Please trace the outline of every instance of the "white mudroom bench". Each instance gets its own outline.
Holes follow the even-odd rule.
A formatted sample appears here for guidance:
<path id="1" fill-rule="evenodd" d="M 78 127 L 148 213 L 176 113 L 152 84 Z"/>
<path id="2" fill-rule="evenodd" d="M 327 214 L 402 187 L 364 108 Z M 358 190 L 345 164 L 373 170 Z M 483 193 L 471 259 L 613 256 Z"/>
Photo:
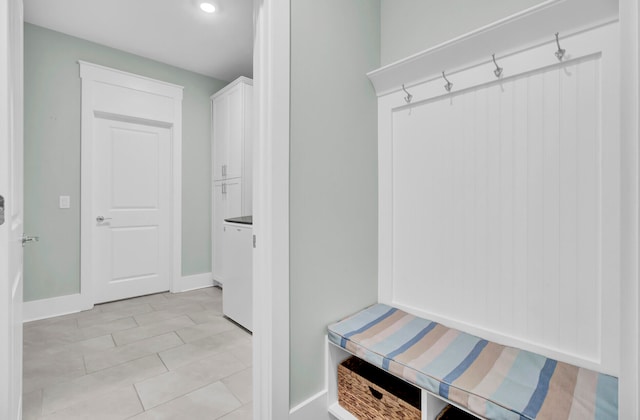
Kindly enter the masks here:
<path id="1" fill-rule="evenodd" d="M 330 352 L 343 352 L 341 359 L 352 354 L 423 389 L 423 419 L 433 419 L 436 412 L 449 402 L 480 418 L 493 419 L 581 419 L 618 419 L 618 378 L 555 360 L 527 351 L 489 341 L 414 315 L 384 304 L 376 304 L 328 327 Z M 335 404 L 329 410 L 338 418 L 349 418 L 349 414 Z"/>

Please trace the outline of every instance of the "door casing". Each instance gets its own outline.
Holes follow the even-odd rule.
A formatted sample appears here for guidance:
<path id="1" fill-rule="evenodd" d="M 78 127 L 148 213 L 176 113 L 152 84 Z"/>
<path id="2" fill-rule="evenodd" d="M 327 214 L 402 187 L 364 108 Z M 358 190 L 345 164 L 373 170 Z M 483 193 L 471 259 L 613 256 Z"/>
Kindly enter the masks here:
<path id="1" fill-rule="evenodd" d="M 0 51 L 0 194 L 4 199 L 4 219 L 0 227 L 0 379 L 0 419 L 19 420 L 22 416 L 22 311 L 23 289 L 23 251 L 21 243 L 23 235 L 23 69 L 23 0 L 0 0 L 0 7 Z"/>
<path id="2" fill-rule="evenodd" d="M 181 271 L 182 235 L 182 109 L 183 87 L 173 84 L 118 70 L 82 61 L 79 61 L 82 87 L 81 136 L 81 272 L 80 297 L 83 310 L 92 308 L 95 302 L 94 287 L 92 275 L 93 259 L 93 228 L 95 224 L 95 212 L 93 208 L 93 186 L 92 179 L 94 122 L 96 115 L 105 118 L 154 125 L 168 125 L 171 129 L 171 180 L 172 184 L 171 227 L 172 236 L 171 277 L 171 292 L 184 291 Z"/>
<path id="3" fill-rule="evenodd" d="M 255 35 L 254 40 L 254 104 L 253 187 L 253 232 L 255 239 L 253 258 L 253 359 L 254 419 L 268 420 L 289 418 L 289 245 L 289 151 L 290 105 L 289 101 L 290 73 L 290 0 L 254 0 Z M 322 415 L 327 416 L 326 410 Z"/>

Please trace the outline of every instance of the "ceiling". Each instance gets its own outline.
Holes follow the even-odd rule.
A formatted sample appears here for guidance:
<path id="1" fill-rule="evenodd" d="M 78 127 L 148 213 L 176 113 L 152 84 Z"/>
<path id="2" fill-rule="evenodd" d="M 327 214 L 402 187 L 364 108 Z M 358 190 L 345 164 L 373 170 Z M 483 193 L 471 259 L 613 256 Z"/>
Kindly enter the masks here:
<path id="1" fill-rule="evenodd" d="M 252 77 L 252 20 L 253 0 L 211 0 L 217 7 L 216 13 L 208 14 L 200 11 L 197 0 L 24 0 L 25 21 L 40 26 L 195 72 L 223 80 L 230 81 L 240 76 Z"/>

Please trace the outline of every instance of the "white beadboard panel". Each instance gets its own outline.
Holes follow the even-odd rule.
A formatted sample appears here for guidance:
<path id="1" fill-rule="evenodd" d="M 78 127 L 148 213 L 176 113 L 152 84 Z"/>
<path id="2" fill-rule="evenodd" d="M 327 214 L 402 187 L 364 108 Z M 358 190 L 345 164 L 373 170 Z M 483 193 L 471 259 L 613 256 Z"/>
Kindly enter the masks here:
<path id="1" fill-rule="evenodd" d="M 565 62 L 534 66 L 539 50 L 526 50 L 509 58 L 524 70 L 499 80 L 476 82 L 478 70 L 471 68 L 463 89 L 449 94 L 432 94 L 438 87 L 437 81 L 414 89 L 420 95 L 407 107 L 391 95 L 380 98 L 380 168 L 380 235 L 391 242 L 380 245 L 380 300 L 485 337 L 612 374 L 618 374 L 619 270 L 615 256 L 619 251 L 619 145 L 617 121 L 616 85 L 606 77 L 615 77 L 617 49 L 611 44 L 616 24 L 578 35 L 572 39 L 573 54 Z"/>

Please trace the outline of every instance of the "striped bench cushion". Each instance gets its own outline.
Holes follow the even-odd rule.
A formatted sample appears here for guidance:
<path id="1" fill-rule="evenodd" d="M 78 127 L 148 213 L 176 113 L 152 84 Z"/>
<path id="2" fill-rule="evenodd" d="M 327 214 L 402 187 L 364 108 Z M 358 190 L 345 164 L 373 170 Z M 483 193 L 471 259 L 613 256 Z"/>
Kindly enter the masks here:
<path id="1" fill-rule="evenodd" d="M 456 403 L 482 417 L 490 419 L 580 419 L 618 419 L 618 380 L 614 377 L 553 360 L 537 354 L 511 347 L 503 346 L 413 315 L 383 304 L 376 304 L 329 327 L 329 340 L 359 357 L 420 387 Z"/>

